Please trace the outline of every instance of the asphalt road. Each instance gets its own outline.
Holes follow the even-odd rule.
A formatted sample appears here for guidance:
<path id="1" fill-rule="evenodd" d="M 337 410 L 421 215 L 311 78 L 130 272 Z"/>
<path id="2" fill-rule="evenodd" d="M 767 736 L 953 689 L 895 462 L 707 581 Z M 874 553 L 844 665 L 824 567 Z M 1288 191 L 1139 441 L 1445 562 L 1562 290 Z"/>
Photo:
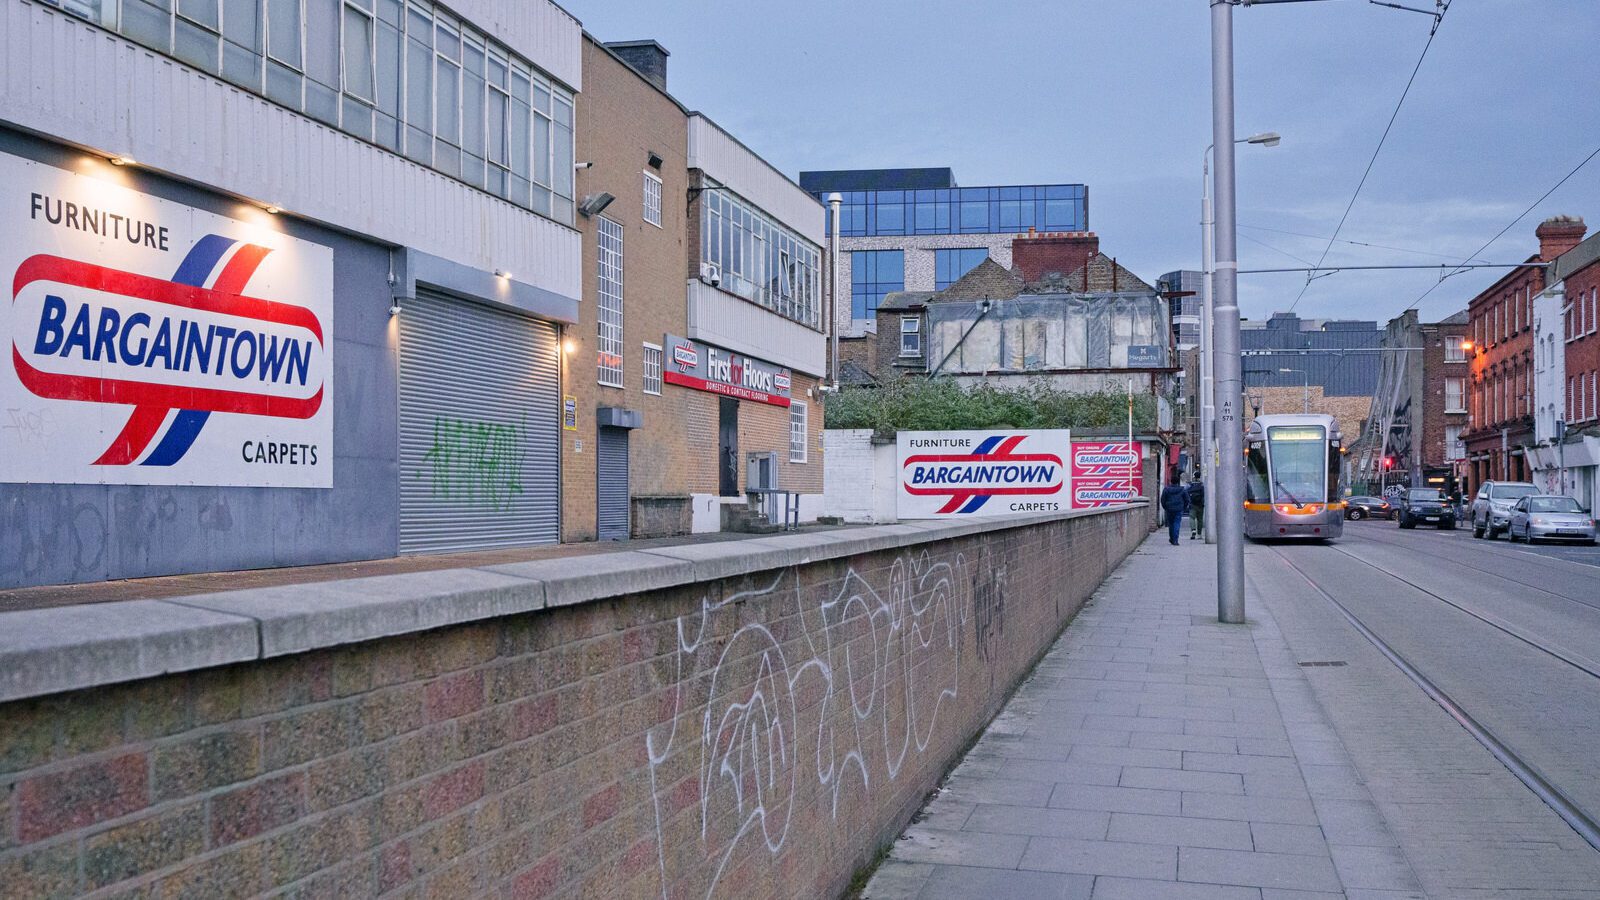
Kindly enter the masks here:
<path id="1" fill-rule="evenodd" d="M 1528 545 L 1472 539 L 1470 531 L 1399 530 L 1392 521 L 1348 522 L 1343 539 L 1328 545 L 1276 545 L 1271 548 L 1316 582 L 1590 816 L 1600 820 L 1600 547 Z"/>

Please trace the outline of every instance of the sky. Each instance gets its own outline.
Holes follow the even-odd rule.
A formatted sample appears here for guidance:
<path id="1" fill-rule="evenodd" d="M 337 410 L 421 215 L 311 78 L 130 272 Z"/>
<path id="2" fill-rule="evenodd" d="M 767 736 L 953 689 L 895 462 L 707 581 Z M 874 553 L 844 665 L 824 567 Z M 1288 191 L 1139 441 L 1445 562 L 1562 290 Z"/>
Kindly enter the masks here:
<path id="1" fill-rule="evenodd" d="M 811 169 L 951 166 L 960 185 L 1087 183 L 1090 225 L 1105 252 L 1148 281 L 1176 268 L 1199 268 L 1202 153 L 1211 140 L 1210 19 L 1206 0 L 1014 0 L 1004 3 L 939 0 L 813 0 L 802 4 L 752 0 L 561 0 L 599 41 L 653 38 L 669 49 L 668 89 L 687 106 L 704 112 L 789 176 Z M 1578 215 L 1600 228 L 1600 156 L 1593 159 L 1487 249 L 1478 250 L 1600 146 L 1600 3 L 1595 0 L 1453 0 L 1341 232 L 1325 264 L 1398 265 L 1523 261 L 1537 249 L 1533 228 L 1552 214 Z M 1307 266 L 1323 255 L 1429 38 L 1432 17 L 1351 0 L 1323 0 L 1234 8 L 1237 135 L 1274 130 L 1284 137 L 1276 148 L 1239 145 L 1237 156 L 1240 269 Z M 1440 281 L 1438 269 L 1338 273 L 1307 283 L 1305 274 L 1240 274 L 1240 312 L 1253 319 L 1292 307 L 1303 317 L 1388 320 L 1416 302 L 1424 322 L 1448 317 L 1507 270 L 1477 269 Z M 1431 7 L 1434 0 L 1403 0 L 1407 6 Z"/>

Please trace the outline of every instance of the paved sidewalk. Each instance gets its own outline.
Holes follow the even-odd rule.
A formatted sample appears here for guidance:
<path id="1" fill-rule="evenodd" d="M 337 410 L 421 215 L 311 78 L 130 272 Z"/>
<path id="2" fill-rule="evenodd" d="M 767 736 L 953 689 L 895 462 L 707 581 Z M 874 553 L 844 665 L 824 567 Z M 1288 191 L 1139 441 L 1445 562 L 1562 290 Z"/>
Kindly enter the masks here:
<path id="1" fill-rule="evenodd" d="M 961 763 L 919 820 L 909 827 L 863 892 L 868 898 L 1182 898 L 1186 900 L 1264 900 L 1422 897 L 1417 881 L 1264 605 L 1247 595 L 1249 626 L 1222 626 L 1215 622 L 1214 549 L 1186 539 L 1177 548 L 1167 545 L 1164 532 L 1150 537 L 1107 581 Z"/>

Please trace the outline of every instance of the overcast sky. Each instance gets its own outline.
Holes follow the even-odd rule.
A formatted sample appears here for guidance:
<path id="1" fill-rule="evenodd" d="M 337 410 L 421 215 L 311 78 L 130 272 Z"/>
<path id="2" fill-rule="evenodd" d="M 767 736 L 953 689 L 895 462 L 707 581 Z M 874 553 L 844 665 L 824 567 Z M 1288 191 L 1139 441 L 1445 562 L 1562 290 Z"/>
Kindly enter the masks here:
<path id="1" fill-rule="evenodd" d="M 1168 270 L 1199 267 L 1200 158 L 1211 137 L 1208 6 L 1204 0 L 1070 0 L 999 3 L 945 0 L 815 0 L 802 4 L 744 0 L 562 0 L 600 41 L 654 38 L 670 50 L 669 88 L 685 105 L 705 112 L 790 176 L 808 169 L 951 166 L 960 185 L 1085 182 L 1090 189 L 1090 223 L 1104 250 L 1150 282 Z M 1595 0 L 1454 0 L 1340 238 L 1399 249 L 1334 243 L 1327 262 L 1360 265 L 1457 262 L 1474 252 L 1600 145 L 1600 3 Z M 1352 0 L 1235 8 L 1237 132 L 1279 131 L 1284 141 L 1277 148 L 1238 148 L 1240 268 L 1296 267 L 1319 259 L 1361 176 L 1428 37 L 1431 17 Z M 1389 319 L 1439 281 L 1435 270 L 1336 274 L 1313 282 L 1294 311 L 1305 316 Z M 1477 258 L 1492 262 L 1521 262 L 1537 248 L 1532 229 L 1550 214 L 1574 214 L 1600 225 L 1600 161 L 1598 156 Z M 1241 312 L 1252 319 L 1289 307 L 1306 283 L 1303 274 L 1240 276 Z M 1454 313 L 1505 270 L 1478 270 L 1447 279 L 1420 304 L 1425 321 Z"/>

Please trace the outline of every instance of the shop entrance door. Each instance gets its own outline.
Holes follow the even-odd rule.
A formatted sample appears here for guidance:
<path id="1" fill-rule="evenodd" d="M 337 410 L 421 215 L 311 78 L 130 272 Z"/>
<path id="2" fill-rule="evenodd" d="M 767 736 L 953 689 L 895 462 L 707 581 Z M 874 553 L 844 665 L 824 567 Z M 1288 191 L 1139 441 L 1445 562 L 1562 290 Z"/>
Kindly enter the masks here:
<path id="1" fill-rule="evenodd" d="M 728 398 L 719 398 L 719 452 L 718 456 L 719 492 L 721 496 L 738 496 L 738 417 L 739 401 Z"/>

